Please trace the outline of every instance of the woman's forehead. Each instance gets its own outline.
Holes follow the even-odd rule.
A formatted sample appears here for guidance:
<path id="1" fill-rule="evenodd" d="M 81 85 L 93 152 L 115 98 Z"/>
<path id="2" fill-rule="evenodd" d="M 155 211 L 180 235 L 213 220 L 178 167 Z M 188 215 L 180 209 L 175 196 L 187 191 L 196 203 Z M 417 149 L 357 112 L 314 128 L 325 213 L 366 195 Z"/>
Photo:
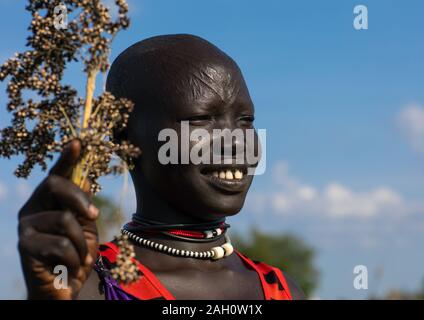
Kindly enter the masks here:
<path id="1" fill-rule="evenodd" d="M 240 98 L 246 99 L 249 95 L 245 82 L 241 73 L 238 69 L 230 66 L 223 65 L 209 64 L 211 65 L 201 66 L 199 68 L 188 71 L 184 79 L 180 79 L 180 83 L 177 96 L 181 102 L 187 103 L 187 102 L 203 104 L 206 103 L 217 103 L 221 102 L 225 104 L 231 103 L 237 99 Z"/>

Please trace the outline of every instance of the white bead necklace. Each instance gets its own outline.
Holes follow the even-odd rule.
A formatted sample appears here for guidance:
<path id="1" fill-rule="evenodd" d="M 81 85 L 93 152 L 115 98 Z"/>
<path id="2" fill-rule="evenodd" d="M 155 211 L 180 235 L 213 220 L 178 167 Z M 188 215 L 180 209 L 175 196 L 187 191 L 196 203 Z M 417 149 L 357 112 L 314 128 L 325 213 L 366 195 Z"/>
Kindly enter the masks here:
<path id="1" fill-rule="evenodd" d="M 176 256 L 200 259 L 210 259 L 217 260 L 228 256 L 232 254 L 234 250 L 229 237 L 226 234 L 225 237 L 226 243 L 222 244 L 224 245 L 214 247 L 207 251 L 197 251 L 183 250 L 170 247 L 141 237 L 129 231 L 122 229 L 121 233 L 141 245 L 161 252 Z"/>

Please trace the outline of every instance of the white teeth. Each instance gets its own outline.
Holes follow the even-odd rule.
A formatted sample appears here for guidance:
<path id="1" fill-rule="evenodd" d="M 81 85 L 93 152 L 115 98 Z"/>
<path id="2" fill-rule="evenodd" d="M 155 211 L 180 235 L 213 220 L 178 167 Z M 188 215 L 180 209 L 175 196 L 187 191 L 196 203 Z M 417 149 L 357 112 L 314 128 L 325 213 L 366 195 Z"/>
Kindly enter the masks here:
<path id="1" fill-rule="evenodd" d="M 242 179 L 244 175 L 242 171 L 237 169 L 235 170 L 231 170 L 219 171 L 214 171 L 212 172 L 212 176 L 218 178 L 228 180 L 234 180 L 232 179 L 240 180 Z"/>
<path id="2" fill-rule="evenodd" d="M 226 179 L 231 180 L 233 179 L 233 173 L 229 170 L 227 170 L 225 176 Z"/>
<path id="3" fill-rule="evenodd" d="M 242 179 L 243 177 L 243 173 L 241 171 L 237 170 L 235 170 L 234 178 L 238 180 Z"/>

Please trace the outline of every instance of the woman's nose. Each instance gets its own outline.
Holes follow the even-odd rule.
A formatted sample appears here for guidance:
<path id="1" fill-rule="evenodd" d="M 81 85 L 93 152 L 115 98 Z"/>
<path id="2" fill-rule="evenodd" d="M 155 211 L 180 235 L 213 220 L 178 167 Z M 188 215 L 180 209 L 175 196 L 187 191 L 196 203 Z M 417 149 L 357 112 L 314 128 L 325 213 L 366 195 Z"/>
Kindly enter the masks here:
<path id="1" fill-rule="evenodd" d="M 233 158 L 243 156 L 245 139 L 244 131 L 236 126 L 232 121 L 223 121 L 219 127 L 214 129 L 213 137 L 212 142 L 213 155 L 226 158 Z"/>

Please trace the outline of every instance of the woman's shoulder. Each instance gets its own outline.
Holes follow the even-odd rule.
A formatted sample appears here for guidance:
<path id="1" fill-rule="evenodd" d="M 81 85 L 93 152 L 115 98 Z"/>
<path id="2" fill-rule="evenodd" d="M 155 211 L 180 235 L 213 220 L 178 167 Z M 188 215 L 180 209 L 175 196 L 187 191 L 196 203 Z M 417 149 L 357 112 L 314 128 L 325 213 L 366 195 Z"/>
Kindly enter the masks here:
<path id="1" fill-rule="evenodd" d="M 303 291 L 294 279 L 291 277 L 285 272 L 281 271 L 285 278 L 288 286 L 290 290 L 291 294 L 293 300 L 306 300 L 306 297 Z"/>
<path id="2" fill-rule="evenodd" d="M 251 259 L 244 254 L 239 252 L 237 252 L 239 256 L 243 258 L 243 260 L 249 264 L 259 272 L 261 273 L 265 281 L 267 286 L 271 288 L 276 288 L 275 292 L 279 293 L 281 291 L 286 291 L 290 299 L 297 300 L 302 300 L 306 299 L 305 295 L 300 287 L 294 279 L 281 269 L 268 264 L 262 261 Z"/>

